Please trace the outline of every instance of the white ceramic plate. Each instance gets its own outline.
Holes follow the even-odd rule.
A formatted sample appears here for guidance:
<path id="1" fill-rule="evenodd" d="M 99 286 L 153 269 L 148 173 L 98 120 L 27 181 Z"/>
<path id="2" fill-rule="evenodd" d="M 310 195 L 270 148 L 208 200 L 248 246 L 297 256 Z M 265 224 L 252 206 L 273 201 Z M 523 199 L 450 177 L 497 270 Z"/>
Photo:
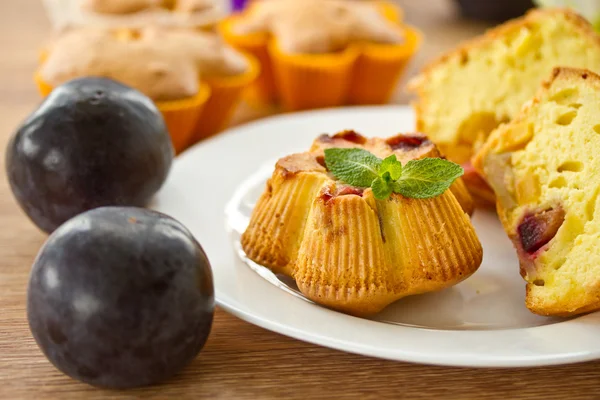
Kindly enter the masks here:
<path id="1" fill-rule="evenodd" d="M 518 273 L 518 264 L 511 245 L 493 213 L 477 211 L 473 220 L 484 249 L 484 263 L 473 276 L 455 287 L 439 292 L 402 299 L 371 319 L 356 318 L 324 308 L 304 299 L 295 289 L 293 283 L 279 279 L 263 267 L 241 260 L 239 249 L 239 233 L 244 229 L 253 204 L 260 194 L 277 158 L 287 154 L 306 150 L 317 135 L 351 128 L 368 136 L 386 136 L 414 130 L 414 118 L 409 107 L 390 106 L 336 109 L 283 115 L 238 127 L 189 150 L 177 159 L 168 181 L 156 199 L 155 208 L 178 219 L 190 229 L 205 249 L 212 264 L 215 280 L 217 300 L 220 306 L 239 317 L 262 327 L 302 340 L 345 351 L 395 360 L 454 366 L 493 367 L 512 367 L 560 364 L 600 358 L 600 312 L 569 320 L 545 318 L 531 314 L 524 306 L 524 283 Z"/>

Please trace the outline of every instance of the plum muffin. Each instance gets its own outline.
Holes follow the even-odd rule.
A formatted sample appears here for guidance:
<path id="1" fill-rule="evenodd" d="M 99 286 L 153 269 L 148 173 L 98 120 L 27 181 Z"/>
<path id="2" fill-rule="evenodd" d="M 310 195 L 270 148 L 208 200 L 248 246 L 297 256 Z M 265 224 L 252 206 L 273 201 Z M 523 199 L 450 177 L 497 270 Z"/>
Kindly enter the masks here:
<path id="1" fill-rule="evenodd" d="M 482 249 L 469 218 L 454 193 L 460 193 L 467 208 L 472 206 L 462 182 L 436 197 L 424 199 L 410 198 L 394 193 L 385 200 L 376 199 L 371 188 L 357 187 L 342 183 L 328 171 L 323 154 L 325 148 L 359 147 L 383 158 L 395 153 L 401 162 L 439 154 L 430 142 L 422 135 L 400 135 L 386 139 L 368 139 L 351 130 L 334 136 L 323 135 L 316 140 L 309 152 L 293 154 L 279 160 L 263 194 L 256 204 L 248 227 L 242 236 L 242 247 L 250 259 L 269 268 L 274 272 L 291 276 L 306 297 L 320 304 L 355 315 L 366 315 L 376 313 L 391 303 L 405 296 L 443 289 L 458 283 L 476 271 L 482 261 Z"/>
<path id="2" fill-rule="evenodd" d="M 557 68 L 535 97 L 525 105 L 513 121 L 498 128 L 475 158 L 474 165 L 484 175 L 496 193 L 498 213 L 506 231 L 516 247 L 520 262 L 520 273 L 526 281 L 526 306 L 535 313 L 545 315 L 566 316 L 600 309 L 600 234 L 598 198 L 600 193 L 600 160 L 594 151 L 600 146 L 600 77 L 589 70 Z"/>

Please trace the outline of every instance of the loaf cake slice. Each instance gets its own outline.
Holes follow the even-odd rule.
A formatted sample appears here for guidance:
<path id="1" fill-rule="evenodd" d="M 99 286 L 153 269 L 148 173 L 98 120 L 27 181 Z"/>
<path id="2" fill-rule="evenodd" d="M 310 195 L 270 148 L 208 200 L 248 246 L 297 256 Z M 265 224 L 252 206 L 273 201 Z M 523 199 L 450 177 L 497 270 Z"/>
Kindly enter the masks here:
<path id="1" fill-rule="evenodd" d="M 542 80 L 549 75 L 555 66 L 567 66 L 600 71 L 600 38 L 586 20 L 571 11 L 558 9 L 540 9 L 529 12 L 525 17 L 508 22 L 465 44 L 434 62 L 424 69 L 421 74 L 410 82 L 409 87 L 418 96 L 415 106 L 417 117 L 417 129 L 430 137 L 447 157 L 465 167 L 465 180 L 476 200 L 487 202 L 493 201 L 492 193 L 470 167 L 469 162 L 473 154 L 493 129 L 503 122 L 509 121 L 517 114 L 522 104 L 534 95 Z"/>
<path id="2" fill-rule="evenodd" d="M 520 262 L 520 271 L 526 282 L 526 305 L 533 312 L 544 315 L 566 316 L 600 309 L 600 207 L 598 203 L 600 191 L 600 76 L 586 69 L 556 68 L 535 98 L 527 103 L 513 120 L 495 130 L 474 160 L 474 167 L 484 175 L 496 193 L 498 213 L 506 231 L 516 247 Z"/>

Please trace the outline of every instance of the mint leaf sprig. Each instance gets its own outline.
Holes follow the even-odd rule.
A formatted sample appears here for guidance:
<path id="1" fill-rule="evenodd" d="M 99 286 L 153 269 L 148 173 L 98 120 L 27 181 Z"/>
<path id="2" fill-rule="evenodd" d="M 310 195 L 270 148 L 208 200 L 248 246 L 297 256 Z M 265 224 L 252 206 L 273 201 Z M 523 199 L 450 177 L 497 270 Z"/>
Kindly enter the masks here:
<path id="1" fill-rule="evenodd" d="M 366 188 L 370 186 L 376 199 L 385 200 L 393 193 L 397 193 L 409 198 L 425 199 L 438 196 L 447 190 L 456 179 L 463 175 L 464 171 L 460 165 L 440 158 L 426 158 L 407 162 L 404 167 L 394 154 L 382 160 L 366 150 L 359 148 L 330 148 L 325 150 L 325 163 L 330 172 L 338 179 L 344 183 L 354 186 Z"/>

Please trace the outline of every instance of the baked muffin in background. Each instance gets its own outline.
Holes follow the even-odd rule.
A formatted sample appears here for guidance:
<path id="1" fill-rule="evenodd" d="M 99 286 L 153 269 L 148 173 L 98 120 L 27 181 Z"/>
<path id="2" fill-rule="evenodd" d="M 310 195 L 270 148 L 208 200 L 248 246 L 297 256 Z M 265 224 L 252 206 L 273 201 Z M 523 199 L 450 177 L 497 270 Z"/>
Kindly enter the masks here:
<path id="1" fill-rule="evenodd" d="M 72 28 L 111 28 L 115 29 L 132 28 L 142 28 L 150 25 L 168 27 L 190 28 L 202 30 L 213 30 L 220 19 L 226 16 L 227 9 L 221 1 L 217 0 L 44 0 L 45 7 L 55 30 L 60 30 Z"/>
<path id="2" fill-rule="evenodd" d="M 520 273 L 527 282 L 526 305 L 532 312 L 542 315 L 565 316 L 600 310 L 600 208 L 598 204 L 600 196 L 600 159 L 597 152 L 600 147 L 600 76 L 586 69 L 557 68 L 535 97 L 525 105 L 510 123 L 501 126 L 493 132 L 487 142 L 474 159 L 474 166 L 484 175 L 496 192 L 498 213 L 508 235 L 515 245 L 520 262 Z"/>
<path id="3" fill-rule="evenodd" d="M 379 1 L 360 2 L 353 0 L 260 0 L 252 3 L 241 13 L 225 19 L 220 26 L 225 39 L 236 48 L 253 54 L 260 60 L 263 70 L 254 88 L 254 99 L 263 102 L 280 101 L 289 110 L 338 106 L 346 104 L 378 104 L 387 102 L 393 93 L 397 82 L 408 62 L 416 51 L 420 42 L 420 35 L 415 29 L 402 24 L 400 11 L 390 3 Z"/>
<path id="4" fill-rule="evenodd" d="M 55 87 L 72 79 L 85 76 L 98 76 L 111 78 L 139 90 L 154 100 L 164 116 L 177 152 L 181 151 L 191 144 L 224 128 L 240 99 L 242 90 L 249 85 L 258 73 L 259 68 L 254 58 L 242 54 L 223 43 L 217 35 L 189 30 L 157 27 L 134 30 L 81 29 L 69 30 L 58 36 L 47 48 L 36 77 L 41 93 L 45 96 Z"/>
<path id="5" fill-rule="evenodd" d="M 450 159 L 465 166 L 465 180 L 479 204 L 494 204 L 493 192 L 469 165 L 472 155 L 485 141 L 490 132 L 503 122 L 509 121 L 519 112 L 521 105 L 535 94 L 543 78 L 549 74 L 555 66 L 567 66 L 600 70 L 600 39 L 586 20 L 571 11 L 558 9 L 543 9 L 529 12 L 525 17 L 508 22 L 461 46 L 430 64 L 415 78 L 409 83 L 409 88 L 417 94 L 415 105 L 417 117 L 417 129 L 430 137 Z"/>
<path id="6" fill-rule="evenodd" d="M 161 0 L 82 0 L 81 3 L 83 8 L 89 11 L 102 14 L 128 14 L 142 11 L 157 7 L 161 7 L 162 3 Z"/>
<path id="7" fill-rule="evenodd" d="M 316 140 L 309 152 L 290 155 L 279 160 L 263 194 L 255 206 L 247 229 L 241 237 L 242 246 L 248 258 L 278 273 L 293 277 L 301 292 L 315 302 L 353 315 L 367 315 L 377 313 L 391 303 L 405 296 L 443 289 L 458 283 L 476 271 L 482 260 L 482 249 L 465 209 L 469 207 L 469 201 L 463 198 L 464 206 L 457 199 L 452 188 L 437 197 L 426 199 L 407 198 L 395 193 L 385 200 L 376 200 L 371 189 L 359 188 L 344 184 L 332 177 L 324 165 L 323 150 L 330 147 L 357 147 L 365 149 L 380 157 L 395 154 L 403 162 L 436 154 L 437 150 L 420 135 L 400 135 L 386 139 L 368 139 L 352 131 L 346 131 L 334 136 L 323 135 Z M 417 137 L 424 147 L 416 146 Z"/>

